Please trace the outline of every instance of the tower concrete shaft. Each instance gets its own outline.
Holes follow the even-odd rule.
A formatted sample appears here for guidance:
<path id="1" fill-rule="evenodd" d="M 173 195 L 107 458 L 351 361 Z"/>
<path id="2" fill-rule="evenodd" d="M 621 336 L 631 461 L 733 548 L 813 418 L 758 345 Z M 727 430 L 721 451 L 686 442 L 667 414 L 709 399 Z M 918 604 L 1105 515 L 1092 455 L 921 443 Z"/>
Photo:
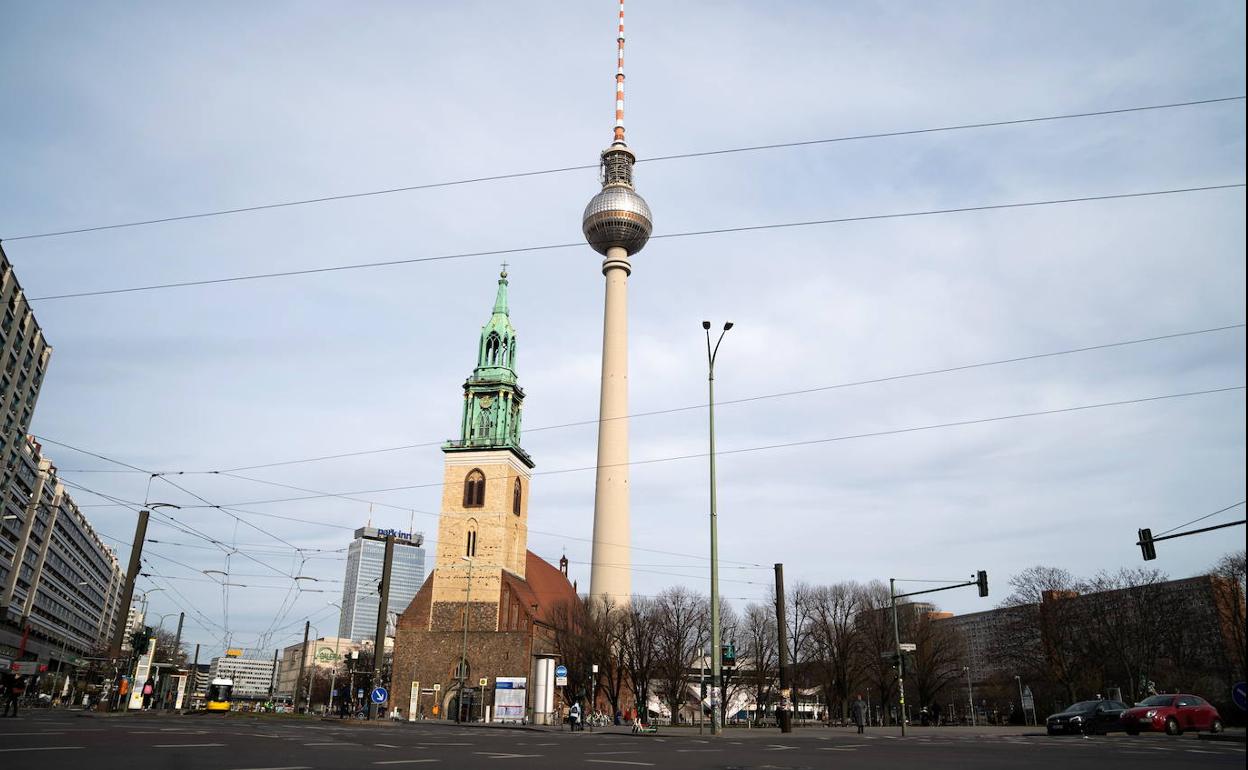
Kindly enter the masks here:
<path id="1" fill-rule="evenodd" d="M 627 281 L 631 271 L 630 257 L 640 252 L 650 237 L 653 225 L 649 207 L 633 187 L 633 169 L 636 158 L 625 142 L 624 117 L 624 4 L 620 0 L 617 42 L 616 105 L 612 144 L 600 154 L 602 190 L 592 198 L 584 211 L 582 229 L 590 246 L 605 257 L 601 267 L 605 278 L 604 322 L 590 595 L 620 607 L 631 599 L 631 554 L 628 426 Z"/>
<path id="2" fill-rule="evenodd" d="M 605 280 L 604 322 L 600 401 L 590 595 L 619 606 L 628 602 L 631 595 L 631 579 L 628 390 L 628 352 L 627 283 L 631 270 L 628 252 L 622 247 L 614 246 L 608 249 L 603 265 Z"/>

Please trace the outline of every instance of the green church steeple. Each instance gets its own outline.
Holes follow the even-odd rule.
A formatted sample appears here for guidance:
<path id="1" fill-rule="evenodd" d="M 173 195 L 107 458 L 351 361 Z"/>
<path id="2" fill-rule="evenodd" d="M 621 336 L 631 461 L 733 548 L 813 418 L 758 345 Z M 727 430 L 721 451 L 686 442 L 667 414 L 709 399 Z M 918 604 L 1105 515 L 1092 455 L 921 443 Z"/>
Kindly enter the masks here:
<path id="1" fill-rule="evenodd" d="M 446 452 L 459 451 L 504 449 L 512 451 L 529 467 L 535 465 L 520 445 L 521 412 L 524 393 L 517 383 L 516 367 L 517 335 L 510 321 L 508 298 L 508 276 L 505 266 L 499 277 L 496 298 L 490 319 L 481 329 L 476 366 L 464 385 L 464 398 L 460 438 L 446 443 L 443 448 Z"/>

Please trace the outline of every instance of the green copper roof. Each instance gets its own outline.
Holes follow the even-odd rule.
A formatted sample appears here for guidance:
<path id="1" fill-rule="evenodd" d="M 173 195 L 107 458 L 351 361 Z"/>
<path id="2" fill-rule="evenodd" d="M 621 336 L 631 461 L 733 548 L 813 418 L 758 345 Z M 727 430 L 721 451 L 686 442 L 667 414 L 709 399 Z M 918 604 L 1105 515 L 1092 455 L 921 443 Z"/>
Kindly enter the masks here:
<path id="1" fill-rule="evenodd" d="M 482 328 L 479 340 L 477 362 L 472 374 L 464 384 L 465 391 L 460 440 L 448 442 L 443 449 L 447 451 L 460 451 L 484 449 L 511 449 L 530 467 L 534 464 L 520 446 L 521 405 L 525 394 L 517 382 L 516 369 L 517 336 L 509 317 L 507 273 L 504 268 L 499 277 L 496 298 L 490 319 Z"/>

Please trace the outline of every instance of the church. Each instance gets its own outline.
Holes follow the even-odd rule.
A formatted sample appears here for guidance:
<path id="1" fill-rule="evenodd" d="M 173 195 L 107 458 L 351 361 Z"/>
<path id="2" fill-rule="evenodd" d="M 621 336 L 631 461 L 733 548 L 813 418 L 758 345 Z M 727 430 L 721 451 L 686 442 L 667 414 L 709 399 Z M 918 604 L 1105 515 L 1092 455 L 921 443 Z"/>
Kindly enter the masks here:
<path id="1" fill-rule="evenodd" d="M 556 568 L 527 549 L 527 527 L 534 462 L 520 444 L 523 394 L 516 376 L 517 337 L 509 316 L 507 271 L 500 275 L 492 314 L 480 334 L 474 371 L 464 384 L 460 438 L 444 443 L 444 481 L 434 567 L 397 624 L 391 684 L 391 706 L 399 709 L 403 718 L 494 719 L 543 721 L 552 706 L 555 653 L 550 627 L 556 607 L 578 600 L 574 586 L 568 581 L 566 559 Z"/>

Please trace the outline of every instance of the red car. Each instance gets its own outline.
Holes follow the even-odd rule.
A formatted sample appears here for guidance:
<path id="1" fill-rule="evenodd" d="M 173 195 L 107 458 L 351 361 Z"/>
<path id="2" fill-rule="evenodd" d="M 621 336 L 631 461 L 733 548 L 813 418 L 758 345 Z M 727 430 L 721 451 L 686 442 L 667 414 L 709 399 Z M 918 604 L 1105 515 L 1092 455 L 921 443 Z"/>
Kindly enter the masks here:
<path id="1" fill-rule="evenodd" d="M 1165 694 L 1150 697 L 1122 713 L 1120 720 L 1123 729 L 1130 735 L 1136 735 L 1140 732 L 1163 731 L 1171 735 L 1180 735 L 1184 730 L 1205 731 L 1216 733 L 1223 731 L 1223 723 L 1216 708 L 1198 696 L 1186 694 Z"/>

